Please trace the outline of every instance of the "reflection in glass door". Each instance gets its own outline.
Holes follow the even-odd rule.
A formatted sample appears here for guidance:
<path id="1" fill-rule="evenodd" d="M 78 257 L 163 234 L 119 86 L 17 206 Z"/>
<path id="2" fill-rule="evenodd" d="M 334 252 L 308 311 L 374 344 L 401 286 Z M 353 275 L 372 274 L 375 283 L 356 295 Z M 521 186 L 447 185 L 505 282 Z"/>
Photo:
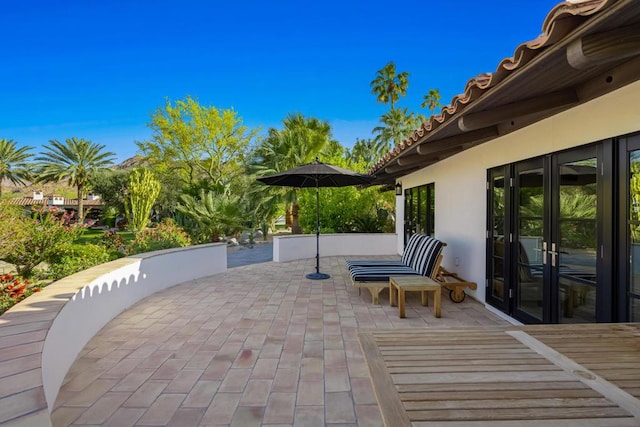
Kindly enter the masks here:
<path id="1" fill-rule="evenodd" d="M 612 283 L 612 200 L 611 191 L 604 191 L 604 183 L 612 177 L 611 142 L 596 144 L 492 169 L 488 173 L 487 302 L 526 323 L 582 323 L 613 320 L 616 315 L 613 304 L 614 290 Z M 630 189 L 637 188 L 638 200 L 630 202 L 631 211 L 629 220 L 633 279 L 631 295 L 638 295 L 631 308 L 640 315 L 640 248 L 640 218 L 640 137 L 637 156 L 631 152 L 630 163 L 637 162 L 635 175 L 631 174 Z M 636 196 L 630 191 L 630 200 Z"/>
<path id="2" fill-rule="evenodd" d="M 516 221 L 517 227 L 515 251 L 517 267 L 515 273 L 515 315 L 530 323 L 543 322 L 544 284 L 544 275 L 542 253 L 542 246 L 544 229 L 544 209 L 545 205 L 544 182 L 544 169 L 543 158 L 521 163 L 516 166 L 516 194 L 517 202 Z"/>
<path id="3" fill-rule="evenodd" d="M 627 212 L 627 248 L 629 262 L 628 281 L 629 284 L 628 289 L 624 294 L 628 294 L 629 308 L 629 321 L 636 322 L 640 321 L 640 148 L 640 142 L 637 138 L 630 143 L 632 145 L 628 154 L 628 170 L 629 172 L 627 186 L 628 190 L 627 203 L 628 207 Z"/>
<path id="4" fill-rule="evenodd" d="M 552 270 L 552 279 L 557 288 L 553 291 L 558 292 L 559 323 L 584 323 L 596 321 L 597 250 L 598 246 L 597 211 L 597 159 L 594 157 L 576 161 L 559 162 L 555 168 L 557 176 L 554 194 L 557 218 L 554 222 L 556 235 L 552 237 L 549 252 Z"/>
<path id="5" fill-rule="evenodd" d="M 405 230 L 405 245 L 411 235 L 418 233 L 434 236 L 435 202 L 435 198 L 434 183 L 425 185 L 411 188 L 405 190 L 405 216 L 404 220 Z"/>
<path id="6" fill-rule="evenodd" d="M 488 275 L 487 288 L 487 300 L 494 306 L 506 312 L 508 311 L 507 282 L 504 275 L 509 269 L 505 255 L 508 250 L 508 238 L 505 240 L 505 230 L 508 226 L 509 219 L 506 215 L 508 208 L 506 204 L 507 200 L 508 179 L 505 173 L 505 168 L 498 168 L 489 172 L 488 193 L 489 213 L 488 217 L 487 250 L 488 257 L 487 268 Z"/>

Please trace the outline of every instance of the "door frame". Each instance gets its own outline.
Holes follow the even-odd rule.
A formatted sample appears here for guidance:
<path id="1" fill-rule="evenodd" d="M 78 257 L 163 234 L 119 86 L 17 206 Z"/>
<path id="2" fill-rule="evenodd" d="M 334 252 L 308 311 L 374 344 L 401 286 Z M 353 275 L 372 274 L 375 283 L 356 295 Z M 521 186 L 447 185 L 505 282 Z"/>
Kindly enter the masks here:
<path id="1" fill-rule="evenodd" d="M 626 229 L 626 221 L 620 222 L 622 230 L 617 229 L 614 218 L 623 218 L 627 210 L 616 207 L 616 189 L 628 188 L 621 185 L 625 177 L 620 176 L 619 180 L 614 179 L 619 166 L 615 161 L 616 139 L 606 140 L 500 166 L 487 170 L 487 188 L 486 301 L 492 306 L 525 323 L 558 323 L 560 319 L 560 297 L 557 270 L 552 270 L 548 252 L 544 254 L 546 265 L 543 269 L 543 315 L 541 319 L 517 308 L 518 292 L 517 288 L 519 227 L 518 223 L 519 171 L 542 164 L 544 201 L 543 224 L 543 242 L 555 242 L 559 233 L 559 187 L 559 165 L 581 158 L 596 157 L 598 178 L 596 192 L 598 201 L 596 215 L 597 245 L 596 267 L 598 272 L 596 286 L 596 322 L 622 321 L 628 317 L 628 306 L 627 292 L 621 292 L 620 284 L 629 282 L 618 278 L 612 263 L 617 259 L 618 271 L 623 263 L 617 254 L 621 252 L 621 243 L 616 250 L 614 232 L 618 231 L 618 241 Z M 493 275 L 493 200 L 493 177 L 501 173 L 505 176 L 505 244 L 504 253 L 505 301 L 492 297 Z M 621 150 L 619 164 L 629 150 Z M 634 143 L 640 150 L 640 133 Z M 507 191 L 507 178 L 510 184 Z"/>

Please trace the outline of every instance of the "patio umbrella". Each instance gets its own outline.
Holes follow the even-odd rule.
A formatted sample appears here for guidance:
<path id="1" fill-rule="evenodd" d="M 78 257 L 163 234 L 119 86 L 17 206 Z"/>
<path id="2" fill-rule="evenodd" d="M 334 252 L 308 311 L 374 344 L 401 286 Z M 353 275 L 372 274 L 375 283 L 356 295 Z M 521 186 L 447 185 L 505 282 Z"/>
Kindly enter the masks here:
<path id="1" fill-rule="evenodd" d="M 280 173 L 259 178 L 257 179 L 267 185 L 298 187 L 296 188 L 309 187 L 316 187 L 316 272 L 308 274 L 306 277 L 313 280 L 324 279 L 331 277 L 327 274 L 319 272 L 319 237 L 320 233 L 319 214 L 319 187 L 339 187 L 368 184 L 372 182 L 373 178 L 369 176 L 360 174 L 329 164 L 320 162 L 317 156 L 315 161 Z"/>

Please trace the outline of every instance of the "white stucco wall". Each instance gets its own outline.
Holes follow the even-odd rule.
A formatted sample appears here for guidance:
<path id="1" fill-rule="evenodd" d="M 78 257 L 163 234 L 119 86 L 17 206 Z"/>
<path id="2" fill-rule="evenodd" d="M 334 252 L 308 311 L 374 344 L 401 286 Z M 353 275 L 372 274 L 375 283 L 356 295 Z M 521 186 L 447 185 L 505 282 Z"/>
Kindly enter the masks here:
<path id="1" fill-rule="evenodd" d="M 343 233 L 339 234 L 320 234 L 320 256 L 353 256 L 392 255 L 397 254 L 397 234 L 369 233 Z M 284 262 L 302 259 L 315 258 L 317 249 L 315 234 L 309 235 L 275 236 L 273 240 L 273 262 Z"/>
<path id="2" fill-rule="evenodd" d="M 640 109 L 637 104 L 640 97 L 640 82 L 636 82 L 597 99 L 500 138 L 473 148 L 428 167 L 398 179 L 404 189 L 435 182 L 435 236 L 448 244 L 444 252 L 443 266 L 478 284 L 474 297 L 484 302 L 485 291 L 486 173 L 490 168 L 634 132 L 640 130 Z M 404 216 L 403 207 L 403 197 L 397 197 L 397 230 L 401 230 Z M 402 231 L 398 235 L 398 247 L 402 247 Z"/>
<path id="3" fill-rule="evenodd" d="M 64 278 L 48 286 L 41 294 L 50 293 L 56 297 L 69 299 L 56 316 L 47 334 L 42 353 L 42 377 L 45 397 L 51 412 L 60 387 L 68 370 L 84 346 L 106 323 L 138 301 L 154 293 L 174 285 L 227 271 L 227 252 L 226 244 L 218 243 L 152 252 L 124 258 L 100 265 Z"/>

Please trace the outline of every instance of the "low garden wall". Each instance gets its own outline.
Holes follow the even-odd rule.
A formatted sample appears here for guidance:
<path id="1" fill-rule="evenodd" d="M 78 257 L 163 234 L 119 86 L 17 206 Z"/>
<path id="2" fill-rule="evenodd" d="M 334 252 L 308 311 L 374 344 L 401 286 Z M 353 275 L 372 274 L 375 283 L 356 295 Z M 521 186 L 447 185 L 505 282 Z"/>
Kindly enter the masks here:
<path id="1" fill-rule="evenodd" d="M 219 243 L 159 251 L 123 258 L 91 268 L 60 280 L 46 287 L 40 292 L 32 295 L 0 316 L 0 424 L 11 426 L 51 426 L 50 414 L 66 373 L 88 341 L 109 321 L 138 301 L 154 293 L 177 284 L 223 272 L 227 269 L 226 244 Z"/>
<path id="2" fill-rule="evenodd" d="M 398 255 L 397 234 L 393 233 L 341 233 L 337 234 L 320 234 L 320 256 L 354 256 Z M 316 257 L 316 234 L 312 235 L 301 235 L 277 236 L 273 238 L 273 262 L 283 262 Z"/>

